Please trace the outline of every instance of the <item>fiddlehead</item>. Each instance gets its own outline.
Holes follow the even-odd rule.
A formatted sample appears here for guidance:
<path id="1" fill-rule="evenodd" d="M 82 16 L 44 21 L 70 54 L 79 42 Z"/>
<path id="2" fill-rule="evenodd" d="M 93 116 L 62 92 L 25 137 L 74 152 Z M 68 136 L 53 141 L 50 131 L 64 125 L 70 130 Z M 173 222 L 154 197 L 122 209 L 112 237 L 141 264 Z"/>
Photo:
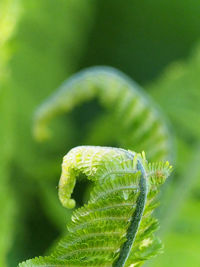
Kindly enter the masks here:
<path id="1" fill-rule="evenodd" d="M 59 184 L 59 197 L 63 205 L 68 208 L 74 208 L 75 200 L 71 196 L 77 179 L 84 177 L 94 182 L 94 187 L 91 193 L 89 202 L 82 207 L 74 211 L 71 222 L 68 226 L 69 234 L 61 241 L 50 257 L 38 258 L 23 263 L 19 266 L 130 266 L 140 266 L 145 260 L 158 253 L 161 247 L 160 242 L 154 237 L 153 232 L 158 228 L 158 223 L 151 215 L 156 205 L 155 198 L 158 192 L 159 185 L 163 183 L 165 179 L 169 174 L 171 168 L 168 163 L 160 163 L 148 164 L 144 156 L 130 150 L 106 147 L 83 146 L 72 149 L 64 158 L 61 178 Z M 116 124 L 120 126 L 112 137 L 120 146 L 134 148 L 138 151 L 147 150 L 147 155 L 151 160 L 164 159 L 170 156 L 171 148 L 171 138 L 164 119 L 156 107 L 140 88 L 121 73 L 111 68 L 95 67 L 82 72 L 76 75 L 67 82 L 37 110 L 34 129 L 35 136 L 39 139 L 46 139 L 49 133 L 47 125 L 52 118 L 58 114 L 71 111 L 76 105 L 97 97 L 104 108 L 108 110 Z"/>
<path id="2" fill-rule="evenodd" d="M 69 113 L 73 108 L 82 103 L 97 98 L 101 104 L 108 112 L 112 116 L 109 120 L 109 125 L 113 123 L 110 130 L 112 139 L 118 146 L 139 151 L 145 151 L 148 157 L 154 161 L 164 159 L 169 159 L 173 150 L 171 137 L 165 119 L 157 107 L 139 86 L 129 79 L 126 75 L 115 69 L 108 67 L 93 67 L 74 75 L 75 76 L 63 83 L 56 93 L 48 98 L 37 110 L 35 117 L 34 134 L 38 140 L 43 140 L 49 137 L 50 133 L 48 127 L 49 122 L 58 114 Z M 100 120 L 101 131 L 105 133 L 104 126 Z M 115 134 L 113 134 L 113 127 L 115 127 Z"/>
<path id="3" fill-rule="evenodd" d="M 77 178 L 82 174 L 94 182 L 94 187 L 89 202 L 82 207 L 74 211 L 71 224 L 68 227 L 69 233 L 59 244 L 51 256 L 42 258 L 37 258 L 21 264 L 20 266 L 117 266 L 140 266 L 147 259 L 158 252 L 160 248 L 160 242 L 152 235 L 158 225 L 157 221 L 151 216 L 151 214 L 156 205 L 155 198 L 158 191 L 159 185 L 163 183 L 170 172 L 171 168 L 168 162 L 164 163 L 148 164 L 144 155 L 118 148 L 82 146 L 72 149 L 64 158 L 62 169 L 62 173 L 59 185 L 59 196 L 63 205 L 72 208 L 75 202 L 70 198 Z"/>

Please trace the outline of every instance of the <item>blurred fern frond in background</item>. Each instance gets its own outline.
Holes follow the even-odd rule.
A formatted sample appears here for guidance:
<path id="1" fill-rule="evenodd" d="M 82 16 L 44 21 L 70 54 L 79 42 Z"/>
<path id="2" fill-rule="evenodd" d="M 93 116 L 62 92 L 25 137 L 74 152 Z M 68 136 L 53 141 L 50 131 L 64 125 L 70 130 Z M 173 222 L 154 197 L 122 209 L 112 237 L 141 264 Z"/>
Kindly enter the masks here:
<path id="1" fill-rule="evenodd" d="M 47 126 L 50 120 L 59 114 L 71 112 L 76 107 L 85 102 L 91 101 L 96 98 L 106 111 L 104 114 L 97 117 L 97 122 L 93 122 L 90 129 L 88 129 L 88 140 L 83 142 L 91 143 L 96 142 L 100 143 L 102 138 L 103 144 L 107 144 L 114 143 L 125 148 L 135 148 L 136 151 L 146 151 L 148 157 L 152 160 L 168 159 L 172 158 L 173 151 L 173 147 L 171 134 L 164 116 L 154 103 L 142 89 L 125 75 L 116 69 L 107 67 L 93 67 L 78 73 L 62 84 L 60 88 L 39 107 L 36 112 L 34 129 L 35 137 L 39 140 L 44 140 L 49 137 L 49 132 Z"/>

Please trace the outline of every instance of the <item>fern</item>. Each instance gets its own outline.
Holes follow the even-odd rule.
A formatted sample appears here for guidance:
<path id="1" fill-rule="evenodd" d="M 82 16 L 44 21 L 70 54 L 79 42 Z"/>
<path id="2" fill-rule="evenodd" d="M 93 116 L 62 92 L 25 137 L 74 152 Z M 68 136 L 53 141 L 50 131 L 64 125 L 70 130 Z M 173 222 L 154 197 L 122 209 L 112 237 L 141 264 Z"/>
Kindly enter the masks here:
<path id="1" fill-rule="evenodd" d="M 106 111 L 106 116 L 97 120 L 93 129 L 91 129 L 90 134 L 86 143 L 91 144 L 98 140 L 98 146 L 101 142 L 98 133 L 100 133 L 103 137 L 102 145 L 110 145 L 110 143 L 115 143 L 121 147 L 133 149 L 137 151 L 145 151 L 149 159 L 156 161 L 162 159 L 169 159 L 173 150 L 172 147 L 171 133 L 169 132 L 166 120 L 158 108 L 142 89 L 121 72 L 109 67 L 93 67 L 76 74 L 63 84 L 56 93 L 49 97 L 38 109 L 35 117 L 34 134 L 38 140 L 45 140 L 50 136 L 50 132 L 48 128 L 48 124 L 56 115 L 71 111 L 75 107 L 84 102 L 97 98 Z"/>
<path id="2" fill-rule="evenodd" d="M 159 187 L 165 180 L 171 171 L 171 167 L 168 162 L 152 164 L 147 163 L 144 153 L 140 154 L 122 149 L 106 147 L 81 146 L 71 150 L 64 158 L 62 166 L 62 173 L 59 185 L 59 198 L 63 205 L 68 208 L 73 208 L 76 201 L 70 198 L 77 179 L 83 176 L 94 182 L 94 185 L 89 202 L 82 207 L 73 212 L 71 223 L 68 226 L 69 233 L 59 244 L 51 256 L 47 257 L 30 260 L 19 265 L 20 267 L 27 266 L 113 266 L 117 267 L 122 266 L 140 266 L 145 260 L 158 253 L 161 248 L 161 244 L 159 240 L 154 237 L 153 232 L 158 228 L 158 222 L 151 215 L 157 204 L 155 200 Z"/>
<path id="3" fill-rule="evenodd" d="M 115 148 L 95 146 L 81 146 L 73 149 L 65 156 L 62 167 L 62 173 L 59 185 L 59 198 L 65 208 L 75 208 L 75 200 L 71 196 L 77 179 L 86 178 L 94 182 L 94 186 L 87 204 L 73 212 L 72 219 L 68 227 L 69 234 L 61 240 L 50 256 L 37 258 L 20 264 L 20 266 L 114 266 L 139 266 L 147 259 L 157 254 L 161 249 L 161 242 L 152 234 L 158 228 L 158 222 L 150 215 L 157 205 L 156 198 L 158 191 L 159 185 L 163 183 L 170 172 L 169 163 L 147 163 L 144 153 L 140 155 L 130 150 Z M 44 140 L 50 136 L 48 124 L 53 117 L 64 112 L 70 112 L 77 104 L 97 98 L 106 111 L 105 116 L 98 119 L 87 141 L 99 139 L 94 137 L 97 131 L 101 133 L 105 126 L 102 121 L 112 123 L 112 127 L 108 127 L 110 132 L 105 133 L 106 143 L 111 140 L 124 148 L 135 147 L 136 151 L 145 150 L 150 161 L 163 160 L 171 157 L 171 134 L 168 129 L 166 120 L 156 106 L 140 88 L 119 71 L 106 67 L 95 67 L 79 73 L 64 83 L 59 90 L 38 108 L 35 118 L 34 131 L 35 137 L 39 140 Z"/>
<path id="4" fill-rule="evenodd" d="M 108 67 L 92 67 L 76 74 L 71 78 L 64 82 L 58 90 L 38 107 L 35 115 L 34 126 L 34 134 L 37 140 L 43 141 L 52 135 L 49 128 L 50 121 L 63 113 L 68 113 L 68 118 L 65 118 L 68 135 L 63 131 L 61 136 L 55 138 L 50 142 L 59 142 L 62 148 L 64 141 L 69 150 L 72 144 L 75 146 L 83 144 L 121 147 L 138 151 L 145 151 L 149 160 L 156 161 L 172 159 L 174 148 L 172 135 L 165 117 L 156 105 L 140 87 L 125 75 L 116 69 Z M 97 98 L 104 110 L 100 116 L 95 116 L 89 128 L 82 124 L 74 128 L 70 121 L 70 113 L 78 106 L 85 102 L 91 101 Z M 50 211 L 54 221 L 58 221 L 57 209 L 47 207 L 46 210 Z M 77 141 L 69 138 L 70 134 L 74 135 L 76 131 L 81 131 L 81 138 Z M 51 175 L 51 171 L 48 164 L 46 174 L 47 178 Z M 44 184 L 44 188 L 43 192 L 51 192 L 50 188 Z M 55 203 L 55 197 L 48 197 L 51 201 Z M 48 141 L 46 146 L 51 145 Z M 55 164 L 55 159 L 51 166 Z M 43 198 L 47 195 L 43 193 Z M 62 142 L 58 141 L 62 138 Z M 64 221 L 61 221 L 62 226 Z"/>

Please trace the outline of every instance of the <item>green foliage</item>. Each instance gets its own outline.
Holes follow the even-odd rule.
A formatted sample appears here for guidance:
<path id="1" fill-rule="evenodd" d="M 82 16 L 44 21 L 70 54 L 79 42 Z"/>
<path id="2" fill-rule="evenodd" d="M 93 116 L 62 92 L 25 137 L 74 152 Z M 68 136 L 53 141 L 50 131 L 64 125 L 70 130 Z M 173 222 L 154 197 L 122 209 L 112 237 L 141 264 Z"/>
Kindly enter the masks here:
<path id="1" fill-rule="evenodd" d="M 189 58 L 185 61 L 173 62 L 157 80 L 149 85 L 148 89 L 156 100 L 162 107 L 171 120 L 174 131 L 176 135 L 177 151 L 177 158 L 175 176 L 171 184 L 171 188 L 165 198 L 168 204 L 163 213 L 163 235 L 165 235 L 166 255 L 161 256 L 155 261 L 153 261 L 151 266 L 167 266 L 167 260 L 171 259 L 174 263 L 176 263 L 174 250 L 177 254 L 184 255 L 181 265 L 188 266 L 191 259 L 194 259 L 192 265 L 197 266 L 200 259 L 198 256 L 199 238 L 199 230 L 195 226 L 199 218 L 198 212 L 199 208 L 199 194 L 197 193 L 199 189 L 200 170 L 199 163 L 200 158 L 199 149 L 200 123 L 199 117 L 200 93 L 199 89 L 200 83 L 199 75 L 200 65 L 200 47 L 197 45 Z M 182 234 L 184 237 L 184 242 L 188 244 L 193 240 L 192 256 L 188 250 L 188 246 L 178 246 L 179 240 L 183 239 Z M 188 210 L 188 203 L 191 203 L 191 208 Z M 173 205 L 173 209 L 167 208 Z M 178 189 L 173 191 L 174 186 Z"/>
<path id="2" fill-rule="evenodd" d="M 162 226 L 160 236 L 165 239 L 165 255 L 157 257 L 152 266 L 199 266 L 199 182 L 199 119 L 198 115 L 200 103 L 199 96 L 199 47 L 194 51 L 192 57 L 185 60 L 200 35 L 199 4 L 197 0 L 173 0 L 163 1 L 155 0 L 99 1 L 62 0 L 58 1 L 50 0 L 37 1 L 33 0 L 0 0 L 0 157 L 0 212 L 1 216 L 0 225 L 0 266 L 15 266 L 18 262 L 44 253 L 49 254 L 45 249 L 65 231 L 65 223 L 69 221 L 71 213 L 60 206 L 57 196 L 56 184 L 59 173 L 60 160 L 64 153 L 77 145 L 88 144 L 130 148 L 137 151 L 143 151 L 142 144 L 130 139 L 132 133 L 134 137 L 134 126 L 138 131 L 138 126 L 135 122 L 133 129 L 124 123 L 126 116 L 118 116 L 117 105 L 106 106 L 98 95 L 87 101 L 83 99 L 73 104 L 72 109 L 53 120 L 50 124 L 52 139 L 36 144 L 31 135 L 33 113 L 36 107 L 68 76 L 82 68 L 100 64 L 113 66 L 119 68 L 141 83 L 152 82 L 150 86 L 144 85 L 147 90 L 170 118 L 177 142 L 177 157 L 173 179 L 169 179 L 162 193 L 162 204 L 159 217 Z M 87 185 L 78 182 L 74 194 L 78 207 L 87 199 L 89 188 L 81 199 Z M 167 64 L 180 58 L 182 61 L 169 66 L 163 75 L 162 71 Z M 166 151 L 166 159 L 170 159 L 172 150 L 176 152 L 176 146 L 170 145 L 170 154 Z M 146 148 L 148 160 L 156 160 L 151 157 L 151 152 Z M 165 118 L 158 111 L 158 117 L 164 122 Z M 162 74 L 154 83 L 152 79 L 160 73 Z M 148 102 L 147 106 L 155 109 L 155 105 Z M 124 124 L 122 131 L 119 127 Z"/>
<path id="3" fill-rule="evenodd" d="M 49 170 L 45 175 L 50 181 L 54 178 L 59 170 L 56 164 L 59 152 L 54 149 L 53 142 L 51 147 L 39 147 L 34 141 L 31 134 L 32 116 L 33 111 L 42 98 L 52 90 L 68 75 L 75 69 L 81 56 L 93 16 L 93 10 L 94 6 L 87 1 L 61 1 L 55 6 L 54 1 L 45 0 L 37 2 L 20 0 L 15 1 L 3 0 L 0 4 L 0 28 L 1 32 L 0 41 L 0 115 L 1 119 L 0 132 L 1 151 L 0 156 L 0 201 L 1 205 L 0 211 L 4 219 L 1 220 L 0 239 L 0 266 L 13 266 L 22 259 L 32 255 L 31 248 L 23 245 L 27 242 L 26 234 L 34 218 L 33 202 L 40 201 L 44 206 L 48 203 L 54 203 L 45 215 L 51 218 L 57 212 L 57 220 L 53 222 L 59 229 L 63 229 L 66 219 L 56 197 L 56 189 L 51 181 L 48 186 L 43 185 L 44 169 Z M 12 224 L 15 220 L 15 232 Z M 13 191 L 20 193 L 13 196 Z M 51 161 L 56 163 L 49 167 Z M 39 191 L 43 196 L 41 202 Z M 32 209 L 31 216 L 27 214 Z M 54 156 L 50 153 L 54 150 Z M 52 23 L 51 27 L 46 26 Z M 63 28 L 63 24 L 68 25 Z M 26 157 L 28 152 L 30 156 Z M 10 253 L 8 258 L 8 250 Z"/>
<path id="4" fill-rule="evenodd" d="M 8 65 L 11 75 L 8 82 L 12 89 L 12 96 L 15 100 L 15 119 L 17 122 L 14 129 L 18 134 L 15 136 L 16 140 L 16 151 L 21 151 L 20 156 L 15 159 L 18 166 L 30 175 L 39 180 L 43 174 L 41 166 L 45 166 L 52 160 L 50 157 L 46 158 L 46 150 L 55 150 L 53 142 L 50 148 L 38 147 L 34 142 L 31 134 L 32 114 L 35 108 L 46 95 L 53 91 L 64 78 L 74 71 L 84 49 L 84 43 L 90 28 L 90 22 L 92 21 L 93 5 L 90 5 L 88 0 L 83 2 L 78 0 L 72 1 L 61 1 L 55 5 L 53 1 L 46 0 L 38 2 L 32 0 L 30 1 L 22 1 L 22 7 L 24 11 L 20 17 L 16 33 L 10 41 L 10 46 L 12 46 L 14 51 Z M 27 147 L 34 152 L 32 157 L 27 158 Z M 51 24 L 52 18 L 56 18 L 49 29 L 47 25 Z M 20 143 L 25 143 L 22 148 Z M 63 24 L 71 26 L 63 27 Z M 78 18 L 73 15 L 77 14 Z M 86 9 L 86 13 L 82 12 Z"/>
<path id="5" fill-rule="evenodd" d="M 2 122 L 0 126 L 0 145 L 1 149 L 0 158 L 0 204 L 1 202 L 0 209 L 1 218 L 0 223 L 0 266 L 6 266 L 6 257 L 8 252 L 11 247 L 13 240 L 14 224 L 14 220 L 16 217 L 16 207 L 14 197 L 13 189 L 10 184 L 11 176 L 9 171 L 11 163 L 12 149 L 12 135 L 11 133 L 12 129 L 10 119 L 11 113 L 9 109 L 8 105 L 4 99 L 8 97 L 8 92 L 1 93 L 0 100 L 0 114 L 4 116 Z"/>
<path id="6" fill-rule="evenodd" d="M 106 131 L 103 137 L 103 143 L 107 145 L 111 142 L 116 143 L 120 146 L 138 151 L 145 150 L 148 157 L 152 160 L 166 159 L 172 156 L 172 142 L 170 133 L 167 126 L 166 120 L 151 99 L 144 93 L 140 87 L 119 71 L 108 67 L 94 67 L 77 74 L 62 84 L 58 91 L 48 98 L 37 110 L 35 118 L 34 134 L 38 140 L 45 140 L 50 134 L 47 125 L 52 118 L 59 114 L 72 112 L 71 111 L 83 102 L 88 102 L 96 97 L 106 111 L 106 115 L 100 117 L 96 123 L 94 122 L 92 126 L 89 130 L 89 136 L 86 143 L 92 143 L 97 140 L 99 145 L 101 141 L 96 134 Z M 108 120 L 110 126 L 106 130 L 104 122 Z"/>
<path id="7" fill-rule="evenodd" d="M 136 193 L 129 199 L 130 194 L 123 190 L 123 194 L 119 191 L 119 195 L 112 195 L 112 191 L 116 192 L 119 185 L 132 189 L 137 185 L 137 191 L 142 191 L 139 185 L 138 175 L 131 174 L 137 165 L 137 156 L 121 163 L 115 160 L 110 162 L 110 158 L 115 157 L 116 150 L 108 149 L 109 153 L 101 151 L 98 156 L 98 149 L 87 147 L 85 152 L 81 152 L 81 148 L 71 152 L 63 161 L 63 172 L 59 186 L 59 197 L 64 206 L 68 208 L 73 208 L 76 202 L 70 197 L 74 187 L 76 178 L 80 172 L 97 183 L 104 180 L 103 177 L 110 176 L 104 187 L 95 187 L 88 205 L 77 211 L 72 218 L 73 223 L 68 228 L 69 233 L 63 246 L 62 240 L 52 257 L 34 261 L 29 264 L 45 264 L 49 263 L 56 264 L 62 262 L 62 255 L 68 255 L 63 263 L 80 265 L 80 260 L 84 265 L 84 253 L 82 253 L 82 240 L 85 234 L 89 236 L 87 248 L 90 255 L 85 262 L 89 266 L 97 264 L 111 264 L 116 258 L 117 252 L 124 242 L 125 235 L 132 238 L 137 236 L 128 261 L 138 264 L 156 253 L 160 248 L 159 243 L 152 235 L 152 231 L 156 229 L 157 222 L 146 215 L 150 214 L 154 207 L 153 200 L 157 192 L 156 185 L 163 182 L 168 173 L 168 166 L 160 164 L 150 164 L 146 169 L 149 181 L 153 186 L 149 188 L 148 197 L 144 204 L 144 219 L 139 220 L 146 230 L 147 235 L 140 234 L 136 235 L 138 229 L 135 229 L 135 234 L 130 234 L 132 213 L 137 213 L 137 206 L 141 206 L 140 198 Z M 66 82 L 38 108 L 35 116 L 34 133 L 39 142 L 46 139 L 51 135 L 47 125 L 56 115 L 68 112 L 81 103 L 96 98 L 106 111 L 103 116 L 97 117 L 97 122 L 90 128 L 88 140 L 99 140 L 94 136 L 102 126 L 100 133 L 105 126 L 102 121 L 112 121 L 112 127 L 109 127 L 111 133 L 105 132 L 104 140 L 115 142 L 124 147 L 135 147 L 139 150 L 146 150 L 149 157 L 154 160 L 163 159 L 172 156 L 170 151 L 172 144 L 171 136 L 164 118 L 150 98 L 134 83 L 122 73 L 114 69 L 106 67 L 95 67 L 77 74 Z M 120 235 L 110 240 L 113 244 L 109 244 L 109 238 L 118 224 Z M 118 205 L 125 203 L 124 210 L 112 210 L 111 201 Z M 98 222 L 87 233 L 84 227 L 75 224 L 78 216 L 77 223 L 87 227 L 93 221 Z M 102 237 L 103 232 L 101 219 L 111 233 Z M 103 220 L 103 218 L 116 218 L 117 224 L 111 220 Z M 98 166 L 98 161 L 101 162 L 102 158 L 101 154 L 105 155 L 102 162 L 103 166 Z M 74 261 L 74 251 L 81 255 Z M 92 247 L 96 247 L 101 253 L 93 252 Z M 85 216 L 91 210 L 95 210 L 95 212 Z M 107 245 L 114 250 L 103 248 Z M 135 207 L 135 212 L 131 206 L 127 206 L 127 203 Z M 135 228 L 137 224 L 133 218 L 133 224 Z M 121 221 L 118 215 L 126 219 Z M 96 232 L 97 240 L 93 241 Z M 143 241 L 145 246 L 139 246 Z M 127 136 L 126 141 L 122 136 Z M 106 209 L 111 206 L 111 211 Z M 71 245 L 67 247 L 68 241 Z M 126 152 L 130 156 L 131 152 Z M 77 233 L 73 234 L 76 229 Z"/>
<path id="8" fill-rule="evenodd" d="M 11 161 L 13 153 L 13 111 L 11 107 L 13 103 L 10 98 L 11 92 L 10 88 L 5 88 L 6 79 L 10 76 L 6 65 L 12 53 L 12 49 L 7 44 L 13 33 L 15 29 L 15 24 L 18 19 L 20 7 L 19 1 L 16 1 L 14 5 L 11 0 L 2 0 L 0 4 L 0 27 L 1 31 L 0 40 L 0 117 L 1 121 L 0 126 L 0 191 L 0 212 L 1 216 L 0 225 L 0 266 L 6 266 L 7 261 L 6 258 L 9 251 L 11 247 L 13 242 L 14 226 L 14 222 L 16 218 L 16 207 L 13 187 L 11 183 L 11 175 L 10 171 Z"/>
<path id="9" fill-rule="evenodd" d="M 2 0 L 0 4 L 0 27 L 1 31 L 0 42 L 0 60 L 1 58 L 0 65 L 0 81 L 4 80 L 7 75 L 6 70 L 6 64 L 7 62 L 10 58 L 12 51 L 11 47 L 7 46 L 8 41 L 12 36 L 16 26 L 16 24 L 18 20 L 20 12 L 20 0 L 16 0 L 14 4 L 12 0 Z M 0 89 L 2 86 L 1 84 Z"/>
<path id="10" fill-rule="evenodd" d="M 64 158 L 62 166 L 62 173 L 59 185 L 59 194 L 62 205 L 72 208 L 75 200 L 70 199 L 76 180 L 82 174 L 95 183 L 89 202 L 82 207 L 73 212 L 71 223 L 68 226 L 69 233 L 65 238 L 61 240 L 51 256 L 42 258 L 33 259 L 19 265 L 20 266 L 56 266 L 60 265 L 65 266 L 129 266 L 132 264 L 139 266 L 147 259 L 158 253 L 161 247 L 160 242 L 154 237 L 153 232 L 157 229 L 158 223 L 151 215 L 157 204 L 155 198 L 161 185 L 169 174 L 171 169 L 168 162 L 164 163 L 148 164 L 144 156 L 131 151 L 121 149 L 105 147 L 96 147 L 82 146 L 71 150 Z"/>
<path id="11" fill-rule="evenodd" d="M 160 77 L 155 82 L 151 84 L 148 88 L 151 92 L 154 98 L 158 101 L 172 121 L 177 132 L 180 137 L 186 140 L 187 143 L 191 139 L 199 139 L 200 135 L 200 119 L 199 114 L 200 92 L 198 88 L 200 84 L 200 79 L 199 75 L 200 67 L 200 46 L 198 45 L 193 52 L 191 57 L 187 61 L 183 62 L 179 61 L 174 63 L 170 65 Z"/>

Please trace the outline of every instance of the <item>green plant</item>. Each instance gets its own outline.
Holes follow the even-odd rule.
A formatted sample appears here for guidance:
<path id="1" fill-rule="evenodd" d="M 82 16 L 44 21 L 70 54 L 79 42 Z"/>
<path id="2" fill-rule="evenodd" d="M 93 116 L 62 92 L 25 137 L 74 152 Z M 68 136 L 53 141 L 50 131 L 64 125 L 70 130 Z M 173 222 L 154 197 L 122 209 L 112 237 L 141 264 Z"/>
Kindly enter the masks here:
<path id="1" fill-rule="evenodd" d="M 168 162 L 162 163 L 147 164 L 144 153 L 141 155 L 134 152 L 116 148 L 102 147 L 82 146 L 71 150 L 64 158 L 62 166 L 62 173 L 59 185 L 59 197 L 63 205 L 68 208 L 73 208 L 75 204 L 74 200 L 70 198 L 77 178 L 84 176 L 93 181 L 95 186 L 91 193 L 91 197 L 88 203 L 83 207 L 76 210 L 73 214 L 71 223 L 68 227 L 69 233 L 57 246 L 51 256 L 42 258 L 37 258 L 20 264 L 20 266 L 111 266 L 117 267 L 134 265 L 139 266 L 147 259 L 157 254 L 161 247 L 160 241 L 154 237 L 153 232 L 158 228 L 158 222 L 150 215 L 158 203 L 155 200 L 159 187 L 170 173 L 171 167 Z"/>
<path id="2" fill-rule="evenodd" d="M 173 144 L 171 134 L 165 117 L 156 105 L 140 87 L 120 71 L 110 67 L 92 67 L 78 73 L 63 83 L 56 93 L 49 97 L 37 110 L 35 115 L 34 134 L 39 141 L 43 141 L 50 137 L 51 135 L 48 125 L 54 117 L 63 113 L 68 113 L 78 106 L 82 103 L 97 99 L 105 111 L 97 119 L 88 130 L 89 134 L 85 142 L 90 144 L 98 140 L 98 145 L 102 143 L 105 144 L 115 143 L 119 146 L 129 149 L 133 149 L 137 151 L 145 151 L 148 158 L 154 161 L 162 159 L 172 159 Z"/>
<path id="3" fill-rule="evenodd" d="M 162 205 L 155 213 L 162 227 L 159 235 L 165 243 L 165 253 L 152 260 L 153 267 L 178 266 L 199 266 L 200 259 L 199 248 L 199 192 L 200 188 L 199 141 L 199 107 L 200 103 L 199 48 L 194 51 L 192 57 L 188 57 L 190 49 L 199 38 L 199 17 L 200 6 L 197 1 L 144 1 L 119 1 L 43 0 L 39 1 L 31 0 L 0 0 L 0 9 L 0 145 L 0 266 L 15 266 L 19 262 L 37 255 L 49 254 L 48 247 L 60 234 L 64 235 L 66 229 L 65 225 L 70 219 L 72 210 L 65 210 L 58 201 L 56 185 L 59 174 L 60 159 L 65 152 L 78 145 L 88 144 L 129 148 L 136 151 L 143 151 L 136 142 L 129 139 L 134 130 L 128 129 L 119 134 L 119 125 L 123 124 L 124 116 L 114 121 L 116 108 L 114 104 L 107 108 L 97 103 L 97 98 L 75 104 L 72 109 L 52 122 L 50 126 L 53 130 L 51 140 L 41 143 L 35 142 L 31 134 L 32 116 L 34 108 L 67 77 L 81 68 L 98 64 L 106 64 L 119 67 L 140 83 L 162 108 L 171 121 L 178 145 L 176 165 L 173 177 L 162 189 Z M 76 193 L 82 182 L 78 182 L 75 193 L 78 208 L 82 201 L 82 191 L 80 199 Z M 163 73 L 163 69 L 169 62 L 182 59 L 171 66 Z M 177 146 L 171 146 L 170 151 L 175 151 Z M 151 156 L 147 150 L 147 157 L 151 162 Z M 170 159 L 170 154 L 166 152 L 166 159 Z M 152 80 L 159 74 L 158 80 Z M 148 102 L 147 106 L 155 106 Z M 161 117 L 162 123 L 166 121 Z"/>
<path id="4" fill-rule="evenodd" d="M 148 164 L 144 156 L 129 150 L 108 147 L 80 146 L 70 151 L 63 160 L 63 170 L 59 186 L 59 197 L 63 205 L 68 208 L 73 208 L 76 202 L 70 198 L 77 178 L 85 177 L 94 182 L 94 186 L 89 203 L 73 212 L 72 221 L 68 227 L 69 232 L 66 237 L 61 240 L 50 256 L 42 258 L 38 258 L 24 262 L 19 266 L 56 266 L 60 265 L 71 266 L 128 266 L 132 264 L 139 266 L 147 259 L 159 252 L 161 248 L 161 242 L 152 234 L 158 227 L 157 220 L 150 216 L 157 204 L 155 197 L 159 190 L 159 185 L 163 183 L 170 172 L 169 162 L 163 162 Z M 102 105 L 108 112 L 98 119 L 92 132 L 97 134 L 99 127 L 105 127 L 105 121 L 112 122 L 113 127 L 108 127 L 111 133 L 105 132 L 105 138 L 110 141 L 116 140 L 126 147 L 131 144 L 131 148 L 135 146 L 139 150 L 146 150 L 148 157 L 154 160 L 162 160 L 170 156 L 171 138 L 164 118 L 152 102 L 142 91 L 139 87 L 119 71 L 106 67 L 95 67 L 79 73 L 62 85 L 60 90 L 38 108 L 35 118 L 34 133 L 37 139 L 41 141 L 51 136 L 46 124 L 56 115 L 70 111 L 74 106 L 97 97 Z M 121 136 L 127 135 L 127 139 L 123 140 Z M 112 134 L 115 127 L 115 135 Z M 120 127 L 117 126 L 120 121 Z M 93 138 L 91 134 L 90 140 Z"/>

